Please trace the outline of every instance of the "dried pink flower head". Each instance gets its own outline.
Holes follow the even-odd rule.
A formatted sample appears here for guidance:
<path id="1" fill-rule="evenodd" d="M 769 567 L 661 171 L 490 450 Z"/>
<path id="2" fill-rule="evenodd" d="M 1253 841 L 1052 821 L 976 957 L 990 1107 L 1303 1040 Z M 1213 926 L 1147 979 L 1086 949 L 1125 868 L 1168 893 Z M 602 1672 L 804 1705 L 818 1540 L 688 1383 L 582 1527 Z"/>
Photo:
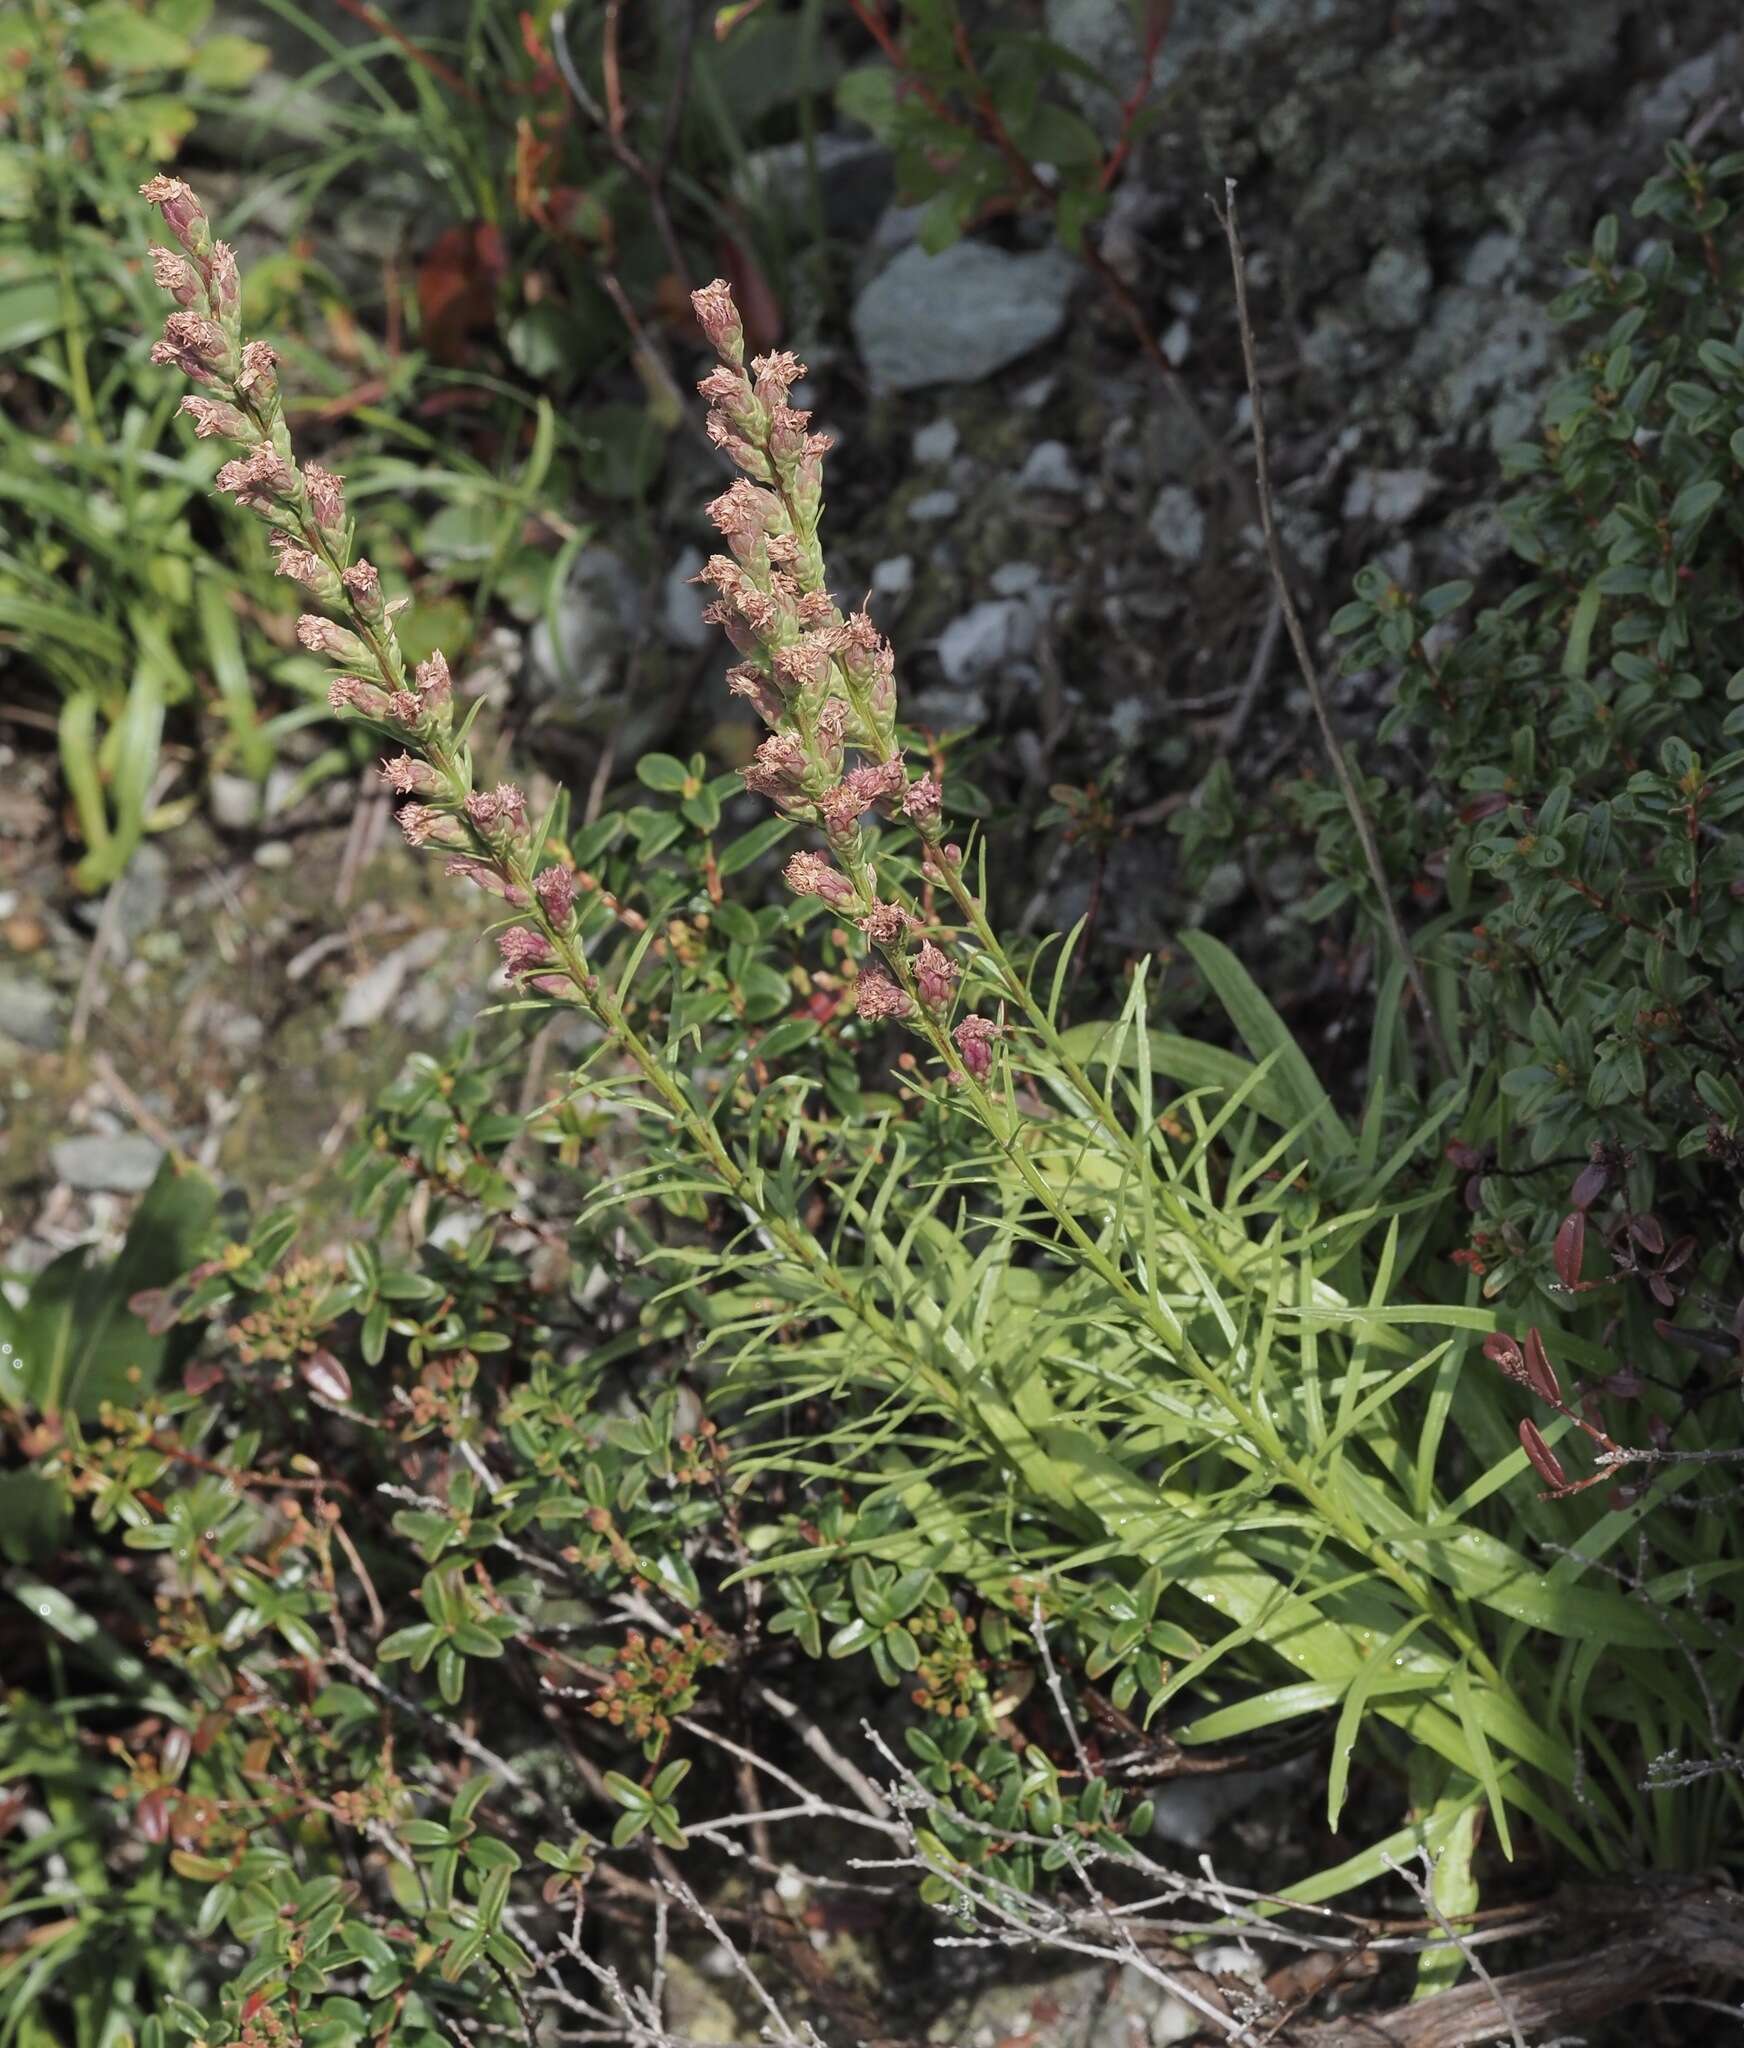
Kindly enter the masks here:
<path id="1" fill-rule="evenodd" d="M 277 573 L 316 589 L 330 579 L 330 573 L 321 559 L 302 546 L 287 532 L 278 529 L 269 537 Z"/>
<path id="2" fill-rule="evenodd" d="M 814 633 L 776 650 L 773 656 L 773 668 L 778 681 L 789 691 L 819 691 L 827 685 L 831 672 L 832 654 L 828 642 Z"/>
<path id="3" fill-rule="evenodd" d="M 831 841 L 839 845 L 848 840 L 856 830 L 858 819 L 867 806 L 857 791 L 845 782 L 823 791 L 816 801 L 824 828 Z"/>
<path id="4" fill-rule="evenodd" d="M 409 802 L 398 811 L 398 821 L 409 845 L 415 848 L 430 844 L 443 847 L 463 847 L 468 843 L 465 829 L 455 817 L 422 804 Z"/>
<path id="5" fill-rule="evenodd" d="M 155 284 L 175 300 L 178 306 L 186 310 L 205 311 L 207 306 L 206 288 L 201 274 L 186 257 L 161 246 L 156 246 L 150 252 Z"/>
<path id="6" fill-rule="evenodd" d="M 862 810 L 875 805 L 888 809 L 892 800 L 905 785 L 905 772 L 900 759 L 893 758 L 880 762 L 863 764 L 846 776 L 844 784 L 859 800 Z"/>
<path id="7" fill-rule="evenodd" d="M 903 945 L 917 921 L 898 905 L 878 901 L 870 914 L 859 920 L 859 927 L 880 949 L 888 952 Z"/>
<path id="8" fill-rule="evenodd" d="M 732 416 L 741 421 L 756 416 L 751 384 L 743 371 L 718 364 L 696 386 L 697 391 L 709 405 L 722 407 Z"/>
<path id="9" fill-rule="evenodd" d="M 343 526 L 345 513 L 342 479 L 315 463 L 304 464 L 303 475 L 312 514 L 317 524 L 325 529 L 337 529 Z"/>
<path id="10" fill-rule="evenodd" d="M 277 388 L 276 367 L 279 359 L 275 351 L 265 342 L 256 340 L 244 343 L 241 354 L 241 366 L 235 382 L 237 391 L 263 408 L 275 393 Z"/>
<path id="11" fill-rule="evenodd" d="M 452 694 L 451 676 L 445 657 L 440 650 L 436 650 L 424 661 L 415 666 L 414 680 L 423 709 L 428 716 L 449 704 Z"/>
<path id="12" fill-rule="evenodd" d="M 469 816 L 480 831 L 489 834 L 505 831 L 512 834 L 520 834 L 526 826 L 525 796 L 515 784 L 504 782 L 491 791 L 475 791 L 466 798 L 465 807 Z"/>
<path id="13" fill-rule="evenodd" d="M 384 760 L 380 765 L 380 774 L 390 790 L 397 794 L 437 795 L 443 788 L 443 779 L 437 770 L 428 763 L 404 752 Z"/>
<path id="14" fill-rule="evenodd" d="M 852 884 L 827 858 L 811 851 L 800 851 L 793 855 L 784 868 L 783 878 L 789 888 L 797 895 L 818 897 L 831 904 L 842 904 L 852 901 L 856 893 Z"/>
<path id="15" fill-rule="evenodd" d="M 937 820 L 941 813 L 942 793 L 940 785 L 930 773 L 925 773 L 908 786 L 902 800 L 902 811 L 914 824 L 923 826 Z"/>
<path id="16" fill-rule="evenodd" d="M 210 383 L 216 381 L 215 373 L 228 369 L 231 363 L 230 344 L 222 328 L 212 321 L 191 312 L 179 311 L 170 315 L 166 322 L 164 338 L 153 346 L 149 359 L 153 364 L 176 368 L 195 382 Z"/>
<path id="17" fill-rule="evenodd" d="M 357 613 L 367 624 L 378 625 L 385 617 L 379 576 L 373 564 L 361 558 L 342 571 L 341 582 Z"/>
<path id="18" fill-rule="evenodd" d="M 408 729 L 416 727 L 422 721 L 423 707 L 417 695 L 407 690 L 401 689 L 393 692 L 390 701 L 390 716 L 395 723 Z"/>
<path id="19" fill-rule="evenodd" d="M 443 870 L 447 877 L 468 880 L 487 892 L 501 898 L 517 909 L 526 907 L 527 899 L 525 892 L 515 885 L 497 868 L 487 861 L 468 856 L 449 860 Z"/>
<path id="20" fill-rule="evenodd" d="M 772 408 L 766 445 L 770 457 L 779 465 L 794 463 L 804 452 L 811 413 L 794 409 L 782 403 Z"/>
<path id="21" fill-rule="evenodd" d="M 280 518 L 294 501 L 298 482 L 297 472 L 264 440 L 243 456 L 223 465 L 214 480 L 219 491 L 233 496 L 241 507 L 270 519 Z"/>
<path id="22" fill-rule="evenodd" d="M 358 677 L 346 675 L 335 678 L 329 687 L 328 700 L 331 709 L 340 714 L 351 712 L 385 723 L 390 721 L 392 699 L 387 691 Z"/>
<path id="23" fill-rule="evenodd" d="M 543 870 L 535 879 L 534 890 L 545 913 L 553 925 L 561 928 L 567 926 L 573 913 L 576 896 L 575 880 L 572 870 L 562 865 L 554 865 Z"/>
<path id="24" fill-rule="evenodd" d="M 778 531 L 786 523 L 786 514 L 775 494 L 740 477 L 706 507 L 708 517 L 736 553 Z"/>
<path id="25" fill-rule="evenodd" d="M 875 970 L 861 973 L 856 986 L 856 1012 L 862 1020 L 873 1022 L 889 1019 L 902 1019 L 911 1015 L 912 1005 L 910 999 L 889 977 Z"/>
<path id="26" fill-rule="evenodd" d="M 720 626 L 737 652 L 743 656 L 754 657 L 763 655 L 764 651 L 756 635 L 731 606 L 723 601 L 717 600 L 704 607 L 701 621 L 707 625 Z"/>
<path id="27" fill-rule="evenodd" d="M 367 659 L 368 650 L 362 640 L 333 621 L 316 614 L 305 613 L 298 619 L 297 634 L 300 643 L 307 651 L 357 666 Z"/>
<path id="28" fill-rule="evenodd" d="M 139 187 L 140 195 L 160 210 L 166 226 L 191 255 L 203 256 L 209 243 L 209 224 L 192 189 L 182 180 L 160 174 L 155 175 Z"/>
<path id="29" fill-rule="evenodd" d="M 512 973 L 522 973 L 538 967 L 548 966 L 554 957 L 549 941 L 540 933 L 528 927 L 512 926 L 498 935 L 498 945 L 505 968 Z"/>
<path id="30" fill-rule="evenodd" d="M 551 997 L 575 999 L 576 989 L 569 976 L 561 974 L 535 975 L 527 985 L 531 989 Z M 590 986 L 598 985 L 596 981 L 590 981 Z"/>
<path id="31" fill-rule="evenodd" d="M 774 351 L 755 358 L 752 364 L 755 395 L 766 408 L 773 409 L 784 404 L 791 386 L 806 376 L 806 366 L 791 351 Z"/>
<path id="32" fill-rule="evenodd" d="M 182 399 L 178 410 L 193 419 L 196 438 L 220 438 L 245 441 L 254 431 L 245 416 L 239 409 L 226 403 L 196 394 L 189 394 Z"/>
<path id="33" fill-rule="evenodd" d="M 948 1007 L 953 997 L 959 969 L 932 941 L 924 941 L 915 957 L 914 970 L 917 989 L 922 1001 L 931 1009 L 938 1010 Z"/>
<path id="34" fill-rule="evenodd" d="M 739 431 L 721 409 L 710 411 L 705 420 L 705 431 L 709 440 L 750 477 L 760 481 L 771 481 L 773 474 L 768 459 L 760 448 Z"/>
<path id="35" fill-rule="evenodd" d="M 953 1037 L 968 1073 L 978 1080 L 986 1080 L 991 1072 L 993 1044 L 999 1035 L 999 1029 L 993 1022 L 978 1016 L 967 1016 L 954 1028 Z"/>
<path id="36" fill-rule="evenodd" d="M 796 615 L 800 624 L 807 629 L 835 629 L 839 623 L 839 613 L 828 591 L 821 588 L 804 592 L 796 608 Z"/>
<path id="37" fill-rule="evenodd" d="M 726 364 L 737 367 L 743 364 L 744 344 L 742 327 L 730 286 L 726 280 L 718 278 L 691 294 L 691 301 L 698 321 L 710 345 Z"/>
<path id="38" fill-rule="evenodd" d="M 741 770 L 747 789 L 785 806 L 804 799 L 808 763 L 804 748 L 794 735 L 777 732 L 760 745 L 751 763 Z"/>
<path id="39" fill-rule="evenodd" d="M 736 665 L 728 671 L 727 680 L 730 693 L 750 702 L 768 726 L 778 728 L 785 713 L 784 701 L 764 671 L 753 663 L 745 662 Z"/>

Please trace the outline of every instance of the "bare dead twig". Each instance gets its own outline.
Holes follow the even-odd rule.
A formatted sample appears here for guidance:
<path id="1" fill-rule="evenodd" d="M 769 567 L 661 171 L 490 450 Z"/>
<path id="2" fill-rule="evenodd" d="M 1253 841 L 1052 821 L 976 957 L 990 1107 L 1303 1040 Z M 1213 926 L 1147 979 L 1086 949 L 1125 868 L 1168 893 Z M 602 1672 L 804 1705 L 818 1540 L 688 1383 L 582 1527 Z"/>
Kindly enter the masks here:
<path id="1" fill-rule="evenodd" d="M 1275 515 L 1256 349 L 1247 296 L 1245 257 L 1238 226 L 1234 179 L 1226 179 L 1224 207 L 1211 203 L 1229 247 L 1243 360 L 1251 404 L 1258 503 L 1269 568 L 1286 629 L 1318 722 L 1329 761 L 1357 833 L 1391 943 L 1403 965 L 1433 1051 L 1444 1075 L 1451 1077 L 1458 1072 L 1418 964 L 1398 916 L 1374 828 L 1334 729 L 1326 696 L 1287 577 Z"/>

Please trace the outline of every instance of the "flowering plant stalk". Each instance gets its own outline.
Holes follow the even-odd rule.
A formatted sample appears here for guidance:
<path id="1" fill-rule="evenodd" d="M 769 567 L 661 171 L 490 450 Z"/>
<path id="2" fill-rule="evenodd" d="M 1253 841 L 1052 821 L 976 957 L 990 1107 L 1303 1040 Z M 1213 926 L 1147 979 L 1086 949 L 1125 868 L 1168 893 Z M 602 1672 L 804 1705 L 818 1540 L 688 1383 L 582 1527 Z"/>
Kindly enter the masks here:
<path id="1" fill-rule="evenodd" d="M 874 1416 L 856 1483 L 880 1495 L 898 1458 L 906 1526 L 853 1536 L 856 1556 L 931 1570 L 939 1541 L 980 1596 L 1012 1601 L 1014 1525 L 1032 1532 L 1043 1577 L 1078 1580 L 1078 1612 L 1107 1592 L 1138 1645 L 1165 1586 L 1183 1614 L 1228 1622 L 1216 1640 L 1147 1650 L 1151 1709 L 1225 1662 L 1248 1689 L 1291 1667 L 1342 1717 L 1327 1818 L 1337 1826 L 1355 1731 L 1367 1718 L 1393 1724 L 1438 1761 L 1445 1825 L 1485 1799 L 1506 1847 L 1508 1813 L 1525 1814 L 1584 1860 L 1602 1862 L 1628 1834 L 1631 1783 L 1565 1817 L 1552 1801 L 1577 1775 L 1579 1704 L 1559 1706 L 1555 1735 L 1522 1704 L 1508 1630 L 1609 1639 L 1662 1662 L 1672 1625 L 1604 1587 L 1549 1581 L 1503 1536 L 1464 1525 L 1493 1488 L 1443 1494 L 1442 1427 L 1461 1362 L 1455 1341 L 1420 1350 L 1401 1326 L 1483 1329 L 1483 1313 L 1391 1301 L 1402 1211 L 1381 1168 L 1351 1215 L 1332 1217 L 1302 1174 L 1316 1142 L 1356 1149 L 1295 1048 L 1284 1137 L 1253 1134 L 1261 1069 L 1159 1115 L 1142 974 L 1095 1052 L 1101 1084 L 992 930 L 944 823 L 944 791 L 903 760 L 892 652 L 865 612 L 842 612 L 829 593 L 819 536 L 826 443 L 789 399 L 803 368 L 783 351 L 746 363 L 742 328 L 724 283 L 696 293 L 696 313 L 718 361 L 702 382 L 710 436 L 741 472 L 710 509 L 725 546 L 702 573 L 739 658 L 729 681 L 769 728 L 743 779 L 819 842 L 788 861 L 786 883 L 863 934 L 858 1014 L 915 1032 L 953 1085 L 937 1092 L 957 1150 L 931 1185 L 904 1186 L 905 1132 L 849 1130 L 850 1176 L 826 1191 L 833 1236 L 802 1211 L 792 1175 L 763 1166 L 761 1129 L 709 1112 L 673 1046 L 657 1047 L 625 1007 L 639 951 L 614 987 L 583 944 L 577 875 L 511 782 L 481 789 L 441 655 L 408 669 L 375 568 L 356 555 L 339 479 L 294 457 L 268 348 L 240 335 L 235 263 L 178 180 L 146 186 L 180 247 L 155 259 L 177 307 L 154 356 L 192 377 L 195 431 L 240 444 L 218 487 L 268 522 L 281 569 L 312 594 L 299 636 L 336 664 L 333 707 L 388 734 L 398 749 L 383 765 L 406 837 L 503 906 L 502 963 L 519 988 L 590 1015 L 696 1173 L 748 1226 L 716 1267 L 756 1273 L 756 1307 L 736 1329 L 807 1333 L 805 1346 L 745 1338 L 739 1362 L 766 1369 L 780 1405 L 798 1389 Z M 913 829 L 932 895 L 916 899 L 868 815 Z M 1303 1710 L 1284 1686 L 1247 1727 Z M 941 891 L 959 919 L 949 930 L 929 914 Z M 1433 1372 L 1434 1398 L 1419 1412 L 1416 1382 Z M 1387 1244 L 1358 1256 L 1378 1218 Z"/>

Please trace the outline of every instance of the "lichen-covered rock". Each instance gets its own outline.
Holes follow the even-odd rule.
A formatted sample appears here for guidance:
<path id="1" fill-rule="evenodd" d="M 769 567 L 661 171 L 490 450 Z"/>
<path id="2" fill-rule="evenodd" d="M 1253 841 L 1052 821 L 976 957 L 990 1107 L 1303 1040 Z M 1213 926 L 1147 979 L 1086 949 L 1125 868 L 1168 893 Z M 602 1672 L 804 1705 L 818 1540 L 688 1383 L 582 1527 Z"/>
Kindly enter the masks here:
<path id="1" fill-rule="evenodd" d="M 889 392 L 979 381 L 1014 363 L 1055 336 L 1063 326 L 1078 267 L 1056 248 L 1015 255 L 981 243 L 964 241 L 934 256 L 914 245 L 903 251 L 859 293 L 852 316 L 858 352 L 876 389 Z"/>

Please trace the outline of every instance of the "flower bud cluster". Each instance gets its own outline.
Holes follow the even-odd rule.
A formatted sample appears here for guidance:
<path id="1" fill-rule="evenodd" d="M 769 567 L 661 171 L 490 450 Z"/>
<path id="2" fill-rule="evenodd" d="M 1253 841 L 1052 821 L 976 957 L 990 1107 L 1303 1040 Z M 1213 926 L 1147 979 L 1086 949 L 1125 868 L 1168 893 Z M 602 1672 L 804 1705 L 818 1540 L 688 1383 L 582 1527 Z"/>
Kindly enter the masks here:
<path id="1" fill-rule="evenodd" d="M 537 992 L 572 999 L 577 992 L 574 878 L 566 866 L 532 874 L 533 843 L 524 795 L 512 782 L 475 790 L 470 757 L 454 734 L 452 677 L 440 651 L 409 668 L 374 564 L 351 555 L 352 532 L 341 478 L 314 462 L 297 463 L 285 422 L 272 349 L 240 334 L 240 282 L 231 250 L 215 240 L 195 194 L 182 181 L 159 175 L 141 187 L 181 249 L 153 250 L 154 275 L 176 304 L 151 360 L 181 369 L 201 390 L 182 401 L 197 438 L 227 440 L 241 451 L 218 471 L 216 488 L 268 523 L 277 567 L 324 609 L 303 613 L 296 628 L 301 647 L 339 666 L 327 696 L 334 712 L 363 717 L 392 735 L 400 750 L 381 762 L 381 778 L 402 803 L 397 818 L 408 844 L 448 852 L 447 874 L 474 883 L 533 921 L 505 929 L 498 942 L 506 970 Z"/>
<path id="2" fill-rule="evenodd" d="M 743 473 L 707 508 L 726 550 L 712 557 L 698 578 L 716 593 L 704 617 L 723 628 L 742 660 L 729 671 L 729 690 L 751 704 L 770 730 L 743 773 L 745 784 L 788 816 L 820 830 L 829 851 L 796 853 L 783 872 L 789 888 L 848 912 L 891 972 L 869 967 L 856 984 L 856 1012 L 867 1021 L 895 1019 L 926 1027 L 940 1046 L 957 999 L 958 967 L 932 939 L 912 950 L 919 919 L 882 897 L 862 823 L 868 812 L 909 821 L 924 841 L 929 863 L 952 858 L 940 845 L 941 790 L 931 773 L 910 780 L 897 742 L 893 650 L 864 610 L 844 615 L 829 595 L 818 534 L 827 436 L 811 432 L 809 413 L 788 403 L 806 368 L 790 351 L 770 352 L 746 365 L 743 328 L 728 285 L 718 279 L 693 295 L 694 313 L 719 362 L 697 386 L 708 405 L 707 435 Z M 997 1026 L 966 1017 L 953 1037 L 963 1075 L 986 1079 Z"/>

